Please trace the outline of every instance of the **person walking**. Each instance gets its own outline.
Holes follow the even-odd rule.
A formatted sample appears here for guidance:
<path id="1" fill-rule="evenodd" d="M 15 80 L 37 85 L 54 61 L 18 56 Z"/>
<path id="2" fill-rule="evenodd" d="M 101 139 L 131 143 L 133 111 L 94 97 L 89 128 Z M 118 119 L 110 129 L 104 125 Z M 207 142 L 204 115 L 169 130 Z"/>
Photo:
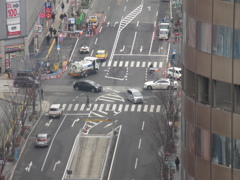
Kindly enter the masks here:
<path id="1" fill-rule="evenodd" d="M 55 35 L 56 46 L 58 43 L 58 37 L 59 36 Z"/>
<path id="2" fill-rule="evenodd" d="M 52 38 L 53 29 L 54 28 L 50 27 L 49 30 L 51 36 Z"/>
<path id="3" fill-rule="evenodd" d="M 63 12 L 65 6 L 63 2 L 62 2 L 61 7 Z"/>
<path id="4" fill-rule="evenodd" d="M 11 70 L 9 66 L 6 70 L 7 75 L 8 73 L 8 78 L 11 78 Z"/>
<path id="5" fill-rule="evenodd" d="M 60 16 L 61 22 L 63 20 L 64 16 L 64 14 L 62 12 Z"/>
<path id="6" fill-rule="evenodd" d="M 51 18 L 52 16 L 53 23 L 55 20 L 55 13 L 52 13 Z"/>
<path id="7" fill-rule="evenodd" d="M 53 35 L 56 36 L 57 32 L 57 31 L 54 27 L 53 31 Z"/>
<path id="8" fill-rule="evenodd" d="M 42 87 L 40 90 L 40 96 L 41 100 L 44 100 L 44 93 Z"/>
<path id="9" fill-rule="evenodd" d="M 89 96 L 87 94 L 87 98 L 85 106 L 88 108 L 90 108 L 89 103 Z"/>
<path id="10" fill-rule="evenodd" d="M 176 169 L 179 170 L 179 167 L 180 161 L 178 157 L 176 157 L 175 161 Z"/>
<path id="11" fill-rule="evenodd" d="M 47 42 L 47 44 L 48 46 L 51 38 L 49 35 L 49 33 L 46 38 Z"/>

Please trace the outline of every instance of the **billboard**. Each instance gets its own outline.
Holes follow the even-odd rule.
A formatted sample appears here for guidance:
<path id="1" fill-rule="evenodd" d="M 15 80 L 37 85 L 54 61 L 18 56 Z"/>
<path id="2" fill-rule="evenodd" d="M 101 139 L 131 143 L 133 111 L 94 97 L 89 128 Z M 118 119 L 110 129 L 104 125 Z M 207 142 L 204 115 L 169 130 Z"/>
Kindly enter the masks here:
<path id="1" fill-rule="evenodd" d="M 16 24 L 12 25 L 8 25 L 8 36 L 11 36 L 20 35 L 21 31 L 20 30 L 20 24 Z"/>
<path id="2" fill-rule="evenodd" d="M 11 2 L 7 3 L 7 18 L 12 18 L 19 17 L 20 15 L 20 5 L 19 1 L 17 2 Z"/>

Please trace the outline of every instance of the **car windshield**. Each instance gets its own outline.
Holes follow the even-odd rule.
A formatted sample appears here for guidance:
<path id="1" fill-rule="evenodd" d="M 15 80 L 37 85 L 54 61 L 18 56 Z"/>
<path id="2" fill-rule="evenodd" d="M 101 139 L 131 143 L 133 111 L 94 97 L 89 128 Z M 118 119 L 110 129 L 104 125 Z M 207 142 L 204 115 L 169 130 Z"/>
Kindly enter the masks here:
<path id="1" fill-rule="evenodd" d="M 58 111 L 58 109 L 56 108 L 50 108 L 50 111 Z"/>
<path id="2" fill-rule="evenodd" d="M 143 95 L 139 92 L 133 92 L 133 95 L 138 97 Z"/>
<path id="3" fill-rule="evenodd" d="M 160 31 L 160 34 L 163 35 L 168 34 L 168 32 L 166 31 Z"/>
<path id="4" fill-rule="evenodd" d="M 100 51 L 101 52 L 97 52 L 97 55 L 104 55 L 104 52 Z"/>
<path id="5" fill-rule="evenodd" d="M 88 81 L 88 83 L 94 86 L 95 86 L 97 85 L 98 84 L 93 81 Z"/>
<path id="6" fill-rule="evenodd" d="M 156 83 L 160 80 L 156 80 L 154 81 L 152 82 L 155 83 Z"/>
<path id="7" fill-rule="evenodd" d="M 161 27 L 159 28 L 164 29 L 169 29 L 169 26 L 167 25 L 161 25 Z"/>
<path id="8" fill-rule="evenodd" d="M 39 139 L 46 139 L 46 135 L 41 134 L 36 137 Z"/>

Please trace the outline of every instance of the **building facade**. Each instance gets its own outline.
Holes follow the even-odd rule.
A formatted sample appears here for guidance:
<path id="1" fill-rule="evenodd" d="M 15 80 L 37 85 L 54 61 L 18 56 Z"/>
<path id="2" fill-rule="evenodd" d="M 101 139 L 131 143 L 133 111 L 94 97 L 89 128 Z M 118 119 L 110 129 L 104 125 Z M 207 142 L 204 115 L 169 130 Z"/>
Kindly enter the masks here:
<path id="1" fill-rule="evenodd" d="M 183 60 L 182 64 L 183 72 L 183 80 L 182 85 L 183 89 L 182 98 L 182 143 L 181 147 L 182 157 L 182 180 L 238 180 L 240 177 L 240 78 L 240 0 L 183 0 Z"/>
<path id="2" fill-rule="evenodd" d="M 1 0 L 0 3 L 0 62 L 0 66 L 3 74 L 8 67 L 12 68 L 11 67 L 11 58 L 20 59 L 26 55 L 36 53 L 42 42 L 48 29 L 48 22 L 46 16 L 47 11 L 54 12 L 55 7 L 60 3 L 60 0 L 13 0 Z M 47 2 L 51 3 L 46 5 Z"/>

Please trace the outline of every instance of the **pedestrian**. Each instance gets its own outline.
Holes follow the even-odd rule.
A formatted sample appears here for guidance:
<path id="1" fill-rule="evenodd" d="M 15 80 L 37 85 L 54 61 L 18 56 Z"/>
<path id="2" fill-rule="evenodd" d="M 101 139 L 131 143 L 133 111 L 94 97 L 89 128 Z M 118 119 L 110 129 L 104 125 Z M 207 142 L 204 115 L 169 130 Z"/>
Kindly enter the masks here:
<path id="1" fill-rule="evenodd" d="M 51 16 L 54 23 L 55 19 L 55 13 L 52 13 L 52 16 Z"/>
<path id="2" fill-rule="evenodd" d="M 6 71 L 8 75 L 8 78 L 11 78 L 10 73 L 11 75 L 11 70 L 9 66 Z"/>
<path id="3" fill-rule="evenodd" d="M 57 31 L 56 30 L 54 27 L 53 31 L 53 35 L 56 36 Z"/>
<path id="4" fill-rule="evenodd" d="M 87 98 L 85 106 L 88 108 L 89 108 L 89 98 L 87 94 Z"/>
<path id="5" fill-rule="evenodd" d="M 52 38 L 53 29 L 54 28 L 50 27 L 49 30 L 51 36 Z"/>
<path id="6" fill-rule="evenodd" d="M 63 20 L 64 16 L 64 14 L 62 12 L 60 16 L 61 22 Z"/>
<path id="7" fill-rule="evenodd" d="M 68 16 L 67 15 L 65 12 L 63 15 L 64 18 Z"/>
<path id="8" fill-rule="evenodd" d="M 63 2 L 62 2 L 61 7 L 63 12 L 65 6 Z"/>
<path id="9" fill-rule="evenodd" d="M 56 46 L 58 42 L 58 36 L 56 34 L 55 36 Z"/>
<path id="10" fill-rule="evenodd" d="M 47 42 L 47 44 L 48 46 L 51 38 L 49 35 L 49 33 L 46 38 Z"/>
<path id="11" fill-rule="evenodd" d="M 175 162 L 177 171 L 178 169 L 179 171 L 179 167 L 180 161 L 178 157 L 176 157 Z"/>

